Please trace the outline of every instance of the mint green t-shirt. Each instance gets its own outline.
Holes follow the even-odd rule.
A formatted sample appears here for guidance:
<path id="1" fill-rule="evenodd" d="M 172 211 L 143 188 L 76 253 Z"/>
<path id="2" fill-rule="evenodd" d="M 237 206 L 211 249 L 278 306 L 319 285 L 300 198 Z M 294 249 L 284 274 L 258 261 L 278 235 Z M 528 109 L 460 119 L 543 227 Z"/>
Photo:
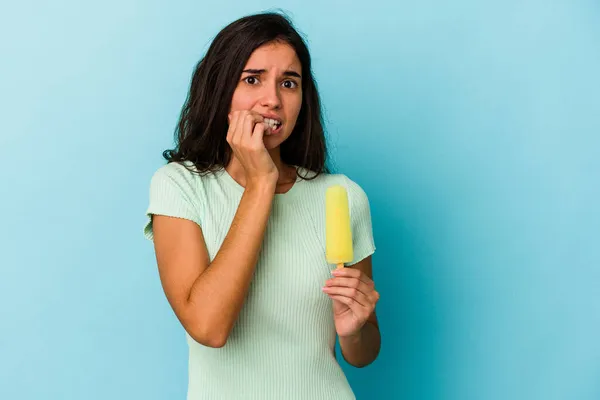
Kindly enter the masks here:
<path id="1" fill-rule="evenodd" d="M 335 267 L 327 263 L 325 256 L 325 191 L 330 185 L 343 184 L 348 190 L 354 253 L 353 265 L 375 252 L 368 198 L 360 186 L 342 174 L 323 174 L 310 181 L 299 179 L 287 193 L 275 195 L 258 261 L 244 305 L 225 346 L 218 348 L 203 346 L 186 334 L 189 350 L 188 400 L 251 400 L 350 400 L 356 398 L 335 357 L 336 334 L 333 320 L 332 301 L 321 289 Z M 180 163 L 170 163 L 159 168 L 151 179 L 148 218 L 144 233 L 148 239 L 153 240 L 151 215 L 156 214 L 188 219 L 198 224 L 202 229 L 210 259 L 214 259 L 229 229 L 244 190 L 224 169 L 206 176 L 191 173 Z"/>

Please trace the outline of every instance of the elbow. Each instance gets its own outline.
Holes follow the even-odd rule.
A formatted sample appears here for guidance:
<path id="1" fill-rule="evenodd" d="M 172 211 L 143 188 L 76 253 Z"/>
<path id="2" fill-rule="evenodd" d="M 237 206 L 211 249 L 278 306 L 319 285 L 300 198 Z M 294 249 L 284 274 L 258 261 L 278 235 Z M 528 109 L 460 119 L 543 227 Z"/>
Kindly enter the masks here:
<path id="1" fill-rule="evenodd" d="M 224 347 L 227 341 L 227 337 L 224 335 L 214 335 L 200 334 L 202 333 L 187 331 L 193 340 L 202 345 L 207 347 L 216 348 L 220 348 Z"/>
<path id="2" fill-rule="evenodd" d="M 207 336 L 192 336 L 193 339 L 204 346 L 214 348 L 220 348 L 224 347 L 227 341 L 227 339 L 222 337 L 212 336 L 213 337 Z"/>
<path id="3" fill-rule="evenodd" d="M 214 348 L 220 348 L 224 347 L 227 342 L 228 336 L 229 335 L 216 335 L 215 334 L 204 337 L 204 341 L 203 345 Z"/>
<path id="4" fill-rule="evenodd" d="M 214 348 L 220 348 L 224 347 L 227 342 L 229 334 L 223 330 L 219 331 L 214 329 L 201 329 L 197 324 L 193 327 L 189 327 L 186 329 L 191 338 L 198 343 L 204 346 Z"/>
<path id="5" fill-rule="evenodd" d="M 353 363 L 347 362 L 351 365 L 356 368 L 361 369 L 366 367 L 372 364 L 374 360 L 370 360 L 368 361 L 356 363 Z"/>

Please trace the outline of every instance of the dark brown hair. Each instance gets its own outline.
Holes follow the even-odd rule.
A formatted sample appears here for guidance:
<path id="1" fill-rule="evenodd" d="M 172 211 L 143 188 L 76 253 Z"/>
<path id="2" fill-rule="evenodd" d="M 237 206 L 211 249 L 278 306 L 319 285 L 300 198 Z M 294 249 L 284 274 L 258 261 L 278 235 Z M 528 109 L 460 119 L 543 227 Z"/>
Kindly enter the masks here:
<path id="1" fill-rule="evenodd" d="M 280 147 L 282 160 L 285 164 L 303 167 L 313 172 L 311 179 L 323 172 L 328 172 L 326 143 L 323 125 L 320 99 L 311 69 L 311 58 L 307 46 L 288 18 L 281 14 L 270 12 L 247 16 L 231 23 L 217 34 L 206 53 L 196 66 L 187 98 L 182 110 L 175 134 L 176 148 L 164 151 L 163 155 L 168 162 L 192 162 L 200 173 L 212 172 L 226 166 L 232 156 L 232 151 L 226 140 L 228 125 L 228 115 L 233 94 L 244 67 L 254 50 L 261 46 L 274 41 L 280 41 L 288 44 L 294 48 L 302 66 L 302 86 L 303 96 L 301 108 L 296 124 L 290 136 Z"/>

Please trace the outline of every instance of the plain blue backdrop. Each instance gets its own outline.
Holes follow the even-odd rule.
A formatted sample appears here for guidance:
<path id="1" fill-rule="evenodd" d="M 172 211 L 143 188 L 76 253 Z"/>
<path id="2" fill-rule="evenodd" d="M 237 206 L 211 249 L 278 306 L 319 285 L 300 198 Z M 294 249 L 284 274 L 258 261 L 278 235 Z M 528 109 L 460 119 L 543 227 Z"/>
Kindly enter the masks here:
<path id="1" fill-rule="evenodd" d="M 172 145 L 172 134 L 195 64 L 219 29 L 243 15 L 276 7 L 284 9 L 308 39 L 324 104 L 334 165 L 362 185 L 370 197 L 377 250 L 374 260 L 375 278 L 382 297 L 378 306 L 384 344 L 378 361 L 361 370 L 342 364 L 359 399 L 462 400 L 600 400 L 600 4 L 596 1 L 374 1 L 350 3 L 341 1 L 221 2 L 111 0 L 96 2 L 4 1 L 0 15 L 0 149 L 2 227 L 0 237 L 0 398 L 30 400 L 185 399 L 187 380 L 187 349 L 184 334 L 162 294 L 151 243 L 141 236 L 151 174 L 163 163 L 160 152 Z"/>

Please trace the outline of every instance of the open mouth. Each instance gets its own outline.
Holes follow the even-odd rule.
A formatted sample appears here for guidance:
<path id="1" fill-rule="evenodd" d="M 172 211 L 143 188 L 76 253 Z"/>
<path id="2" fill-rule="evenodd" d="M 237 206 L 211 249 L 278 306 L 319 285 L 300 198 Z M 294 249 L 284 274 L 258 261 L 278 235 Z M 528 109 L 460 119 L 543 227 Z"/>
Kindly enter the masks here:
<path id="1" fill-rule="evenodd" d="M 266 128 L 265 133 L 266 135 L 270 135 L 279 133 L 281 129 L 282 125 L 282 123 L 280 120 L 268 118 L 264 118 L 263 124 L 264 123 Z"/>

